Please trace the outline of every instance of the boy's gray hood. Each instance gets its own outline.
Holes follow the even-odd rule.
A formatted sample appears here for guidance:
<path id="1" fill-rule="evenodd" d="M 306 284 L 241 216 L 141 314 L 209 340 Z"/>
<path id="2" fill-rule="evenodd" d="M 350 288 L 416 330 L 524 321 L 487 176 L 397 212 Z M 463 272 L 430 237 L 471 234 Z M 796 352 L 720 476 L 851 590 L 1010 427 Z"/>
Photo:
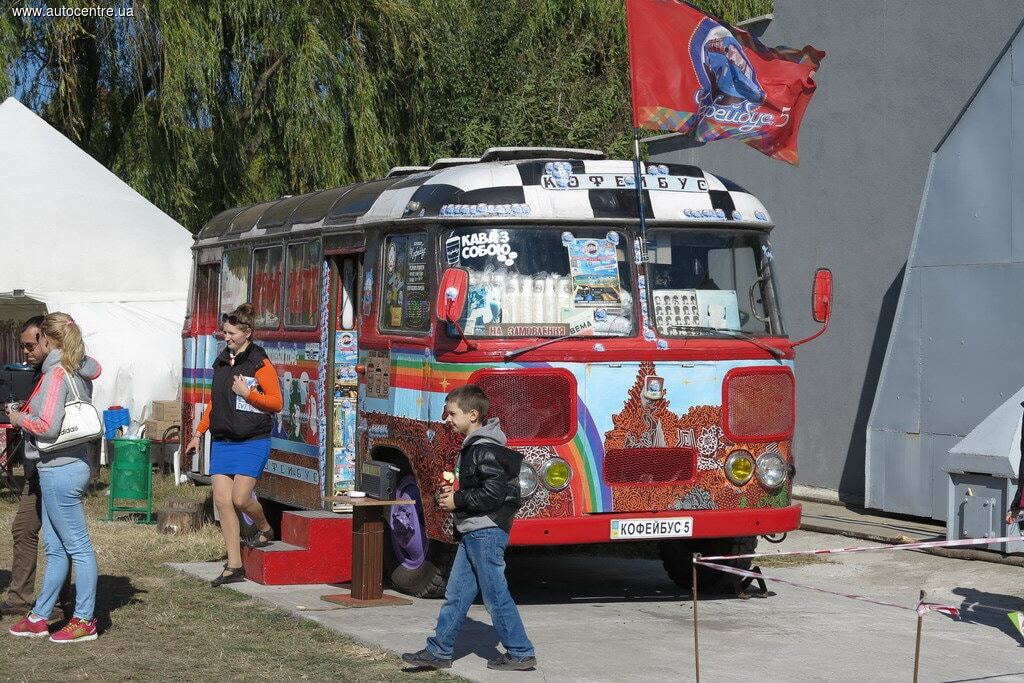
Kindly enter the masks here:
<path id="1" fill-rule="evenodd" d="M 478 429 L 466 437 L 463 448 L 478 443 L 494 443 L 501 446 L 507 446 L 507 438 L 500 426 L 500 418 L 490 418 Z"/>

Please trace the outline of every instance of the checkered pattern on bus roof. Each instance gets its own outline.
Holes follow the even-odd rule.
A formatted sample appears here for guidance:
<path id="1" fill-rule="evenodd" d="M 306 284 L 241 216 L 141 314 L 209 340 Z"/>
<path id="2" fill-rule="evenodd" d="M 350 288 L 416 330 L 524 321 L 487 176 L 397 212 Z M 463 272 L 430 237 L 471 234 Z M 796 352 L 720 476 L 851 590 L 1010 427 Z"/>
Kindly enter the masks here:
<path id="1" fill-rule="evenodd" d="M 440 216 L 444 206 L 479 207 L 484 213 L 462 214 L 468 217 L 580 220 L 599 218 L 636 219 L 635 191 L 627 186 L 610 189 L 551 189 L 541 186 L 547 160 L 519 161 L 464 165 L 410 177 L 398 187 L 385 190 L 358 222 L 371 222 L 396 219 Z M 707 191 L 688 192 L 652 190 L 644 191 L 646 217 L 650 220 L 744 222 L 765 226 L 770 220 L 764 207 L 758 199 L 737 185 L 694 166 L 668 165 L 670 175 L 703 179 L 707 185 Z M 596 174 L 633 176 L 632 162 L 628 160 L 567 160 L 571 165 L 573 174 Z M 509 206 L 529 205 L 529 213 L 505 214 Z"/>

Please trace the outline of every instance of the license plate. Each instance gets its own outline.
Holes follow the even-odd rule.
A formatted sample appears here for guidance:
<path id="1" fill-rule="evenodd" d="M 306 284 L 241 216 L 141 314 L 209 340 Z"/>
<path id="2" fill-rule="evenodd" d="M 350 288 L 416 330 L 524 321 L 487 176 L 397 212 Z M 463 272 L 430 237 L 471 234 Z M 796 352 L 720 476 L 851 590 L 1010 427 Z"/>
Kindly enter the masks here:
<path id="1" fill-rule="evenodd" d="M 663 518 L 615 519 L 611 520 L 610 535 L 610 540 L 663 538 L 686 537 L 692 536 L 693 530 L 693 517 L 675 517 L 673 518 Z"/>

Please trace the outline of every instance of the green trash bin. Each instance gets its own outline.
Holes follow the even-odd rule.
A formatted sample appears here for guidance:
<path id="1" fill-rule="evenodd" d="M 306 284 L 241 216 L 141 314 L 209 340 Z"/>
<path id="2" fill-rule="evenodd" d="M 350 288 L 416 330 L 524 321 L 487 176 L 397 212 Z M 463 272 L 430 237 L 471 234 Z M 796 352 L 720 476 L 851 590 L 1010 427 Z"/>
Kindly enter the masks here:
<path id="1" fill-rule="evenodd" d="M 113 521 L 115 512 L 146 513 L 141 523 L 153 523 L 152 471 L 150 457 L 150 441 L 146 439 L 117 438 L 113 440 L 113 455 L 110 472 L 110 487 L 108 501 L 108 521 Z M 135 505 L 120 504 L 116 501 L 136 501 Z"/>

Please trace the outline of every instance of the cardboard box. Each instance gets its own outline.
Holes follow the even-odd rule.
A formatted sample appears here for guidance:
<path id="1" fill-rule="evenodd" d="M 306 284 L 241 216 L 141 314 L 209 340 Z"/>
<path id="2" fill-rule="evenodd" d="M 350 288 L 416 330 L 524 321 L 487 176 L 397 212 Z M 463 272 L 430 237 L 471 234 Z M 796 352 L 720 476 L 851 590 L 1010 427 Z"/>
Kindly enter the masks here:
<path id="1" fill-rule="evenodd" d="M 176 401 L 152 401 L 151 419 L 156 420 L 176 423 L 180 423 L 181 415 L 181 403 Z"/>
<path id="2" fill-rule="evenodd" d="M 146 423 L 146 429 L 145 438 L 152 440 L 159 440 L 164 438 L 164 434 L 172 427 L 178 427 L 178 421 L 148 420 Z"/>

